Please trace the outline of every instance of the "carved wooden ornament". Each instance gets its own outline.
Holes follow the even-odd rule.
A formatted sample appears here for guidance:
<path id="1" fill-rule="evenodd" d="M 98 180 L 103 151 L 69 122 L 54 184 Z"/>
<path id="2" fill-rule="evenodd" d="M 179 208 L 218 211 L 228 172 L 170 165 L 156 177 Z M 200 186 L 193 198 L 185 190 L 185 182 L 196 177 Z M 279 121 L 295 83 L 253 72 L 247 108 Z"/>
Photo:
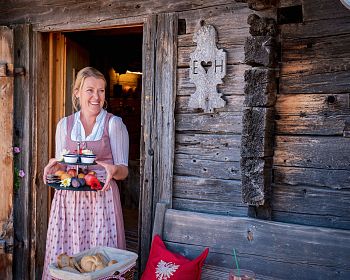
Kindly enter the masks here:
<path id="1" fill-rule="evenodd" d="M 190 62 L 190 79 L 196 86 L 196 90 L 190 97 L 188 106 L 195 109 L 200 108 L 204 110 L 204 112 L 213 112 L 215 108 L 220 108 L 224 107 L 226 102 L 221 98 L 222 94 L 217 91 L 217 85 L 223 83 L 222 80 L 226 74 L 226 53 L 221 49 L 219 50 L 216 45 L 216 31 L 214 27 L 210 25 L 204 25 L 193 35 L 193 41 L 197 43 L 197 47 L 195 51 L 190 54 L 191 61 Z"/>

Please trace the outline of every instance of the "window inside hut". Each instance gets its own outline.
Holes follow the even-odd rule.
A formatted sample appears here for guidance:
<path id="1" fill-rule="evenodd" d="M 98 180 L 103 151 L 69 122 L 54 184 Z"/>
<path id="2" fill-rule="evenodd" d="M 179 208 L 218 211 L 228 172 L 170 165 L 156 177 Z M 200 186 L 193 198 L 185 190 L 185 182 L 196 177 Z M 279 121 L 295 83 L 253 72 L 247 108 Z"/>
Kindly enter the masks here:
<path id="1" fill-rule="evenodd" d="M 105 75 L 107 82 L 106 95 L 107 111 L 122 118 L 128 130 L 129 136 L 129 175 L 127 179 L 118 183 L 120 190 L 124 218 L 127 249 L 137 252 L 138 248 L 138 226 L 140 183 L 140 139 L 141 129 L 142 59 L 142 26 L 102 30 L 94 30 L 53 34 L 53 47 L 60 58 L 53 63 L 53 77 L 59 72 L 63 72 L 60 79 L 65 86 L 63 90 L 66 94 L 53 107 L 62 106 L 63 115 L 68 116 L 73 112 L 71 97 L 71 89 L 76 73 L 85 66 L 92 66 L 99 70 Z M 63 51 L 56 51 L 61 43 Z M 58 80 L 50 83 L 57 84 Z M 54 125 L 51 132 L 54 133 Z"/>

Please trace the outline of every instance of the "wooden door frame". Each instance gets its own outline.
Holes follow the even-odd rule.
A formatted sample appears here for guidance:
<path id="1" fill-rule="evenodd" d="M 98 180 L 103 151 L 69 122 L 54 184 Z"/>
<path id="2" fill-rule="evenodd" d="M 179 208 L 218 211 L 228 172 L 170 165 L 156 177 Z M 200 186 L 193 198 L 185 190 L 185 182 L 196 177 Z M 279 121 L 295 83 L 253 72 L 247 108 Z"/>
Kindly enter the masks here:
<path id="1" fill-rule="evenodd" d="M 0 75 L 0 98 L 1 109 L 0 116 L 1 122 L 0 127 L 3 134 L 3 138 L 0 144 L 0 158 L 1 176 L 0 180 L 2 191 L 0 198 L 0 240 L 1 244 L 0 253 L 0 277 L 3 279 L 12 279 L 12 269 L 13 259 L 10 251 L 13 244 L 14 235 L 13 228 L 13 202 L 14 178 L 13 135 L 14 120 L 13 116 L 14 108 L 14 32 L 12 28 L 5 26 L 0 26 L 0 64 L 1 68 Z"/>
<path id="2" fill-rule="evenodd" d="M 49 128 L 49 32 L 78 31 L 97 29 L 108 29 L 139 25 L 143 25 L 143 69 L 142 88 L 141 137 L 140 151 L 141 165 L 140 169 L 141 181 L 141 191 L 139 209 L 139 249 L 140 267 L 142 271 L 148 258 L 152 235 L 152 227 L 154 219 L 156 204 L 161 201 L 168 207 L 171 207 L 175 125 L 174 116 L 176 88 L 177 42 L 177 18 L 175 13 L 155 15 L 126 19 L 117 19 L 95 24 L 77 23 L 73 26 L 59 25 L 32 26 L 33 30 L 29 38 L 33 46 L 31 50 L 33 61 L 29 60 L 29 67 L 32 84 L 29 86 L 33 101 L 29 105 L 32 118 L 28 120 L 33 132 L 33 139 L 28 139 L 32 148 L 31 157 L 28 161 L 32 169 L 31 173 L 33 180 L 29 189 L 31 193 L 30 203 L 32 210 L 28 223 L 31 229 L 30 255 L 36 259 L 30 265 L 30 279 L 40 278 L 45 252 L 45 247 L 42 241 L 46 239 L 47 223 L 48 217 L 42 210 L 47 208 L 50 203 L 48 199 L 48 190 L 42 181 L 42 172 L 49 158 Z"/>

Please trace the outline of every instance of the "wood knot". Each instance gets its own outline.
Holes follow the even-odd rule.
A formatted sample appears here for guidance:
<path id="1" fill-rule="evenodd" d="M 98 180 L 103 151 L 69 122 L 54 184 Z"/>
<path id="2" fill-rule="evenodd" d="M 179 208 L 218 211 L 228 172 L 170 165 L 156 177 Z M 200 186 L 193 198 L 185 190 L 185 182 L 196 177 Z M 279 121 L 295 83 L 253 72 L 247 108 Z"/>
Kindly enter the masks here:
<path id="1" fill-rule="evenodd" d="M 247 240 L 251 242 L 252 240 L 253 242 L 254 237 L 253 236 L 253 232 L 250 230 L 248 230 L 247 233 Z"/>
<path id="2" fill-rule="evenodd" d="M 328 97 L 327 95 L 326 102 L 329 104 L 334 104 L 337 100 L 336 96 L 330 95 Z"/>

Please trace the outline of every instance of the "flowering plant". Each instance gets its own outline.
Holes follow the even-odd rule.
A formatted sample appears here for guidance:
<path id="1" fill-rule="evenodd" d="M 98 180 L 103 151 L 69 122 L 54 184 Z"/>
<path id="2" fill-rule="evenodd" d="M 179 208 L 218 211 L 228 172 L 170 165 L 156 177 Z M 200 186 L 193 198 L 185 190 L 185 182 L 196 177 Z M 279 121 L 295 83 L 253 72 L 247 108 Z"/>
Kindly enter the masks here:
<path id="1" fill-rule="evenodd" d="M 24 170 L 20 169 L 19 168 L 15 166 L 14 169 L 14 190 L 17 191 L 19 189 L 20 185 L 20 180 L 24 178 L 26 174 L 25 174 Z M 21 151 L 20 147 L 15 146 L 14 148 L 13 146 L 13 152 L 15 156 L 19 154 Z"/>

